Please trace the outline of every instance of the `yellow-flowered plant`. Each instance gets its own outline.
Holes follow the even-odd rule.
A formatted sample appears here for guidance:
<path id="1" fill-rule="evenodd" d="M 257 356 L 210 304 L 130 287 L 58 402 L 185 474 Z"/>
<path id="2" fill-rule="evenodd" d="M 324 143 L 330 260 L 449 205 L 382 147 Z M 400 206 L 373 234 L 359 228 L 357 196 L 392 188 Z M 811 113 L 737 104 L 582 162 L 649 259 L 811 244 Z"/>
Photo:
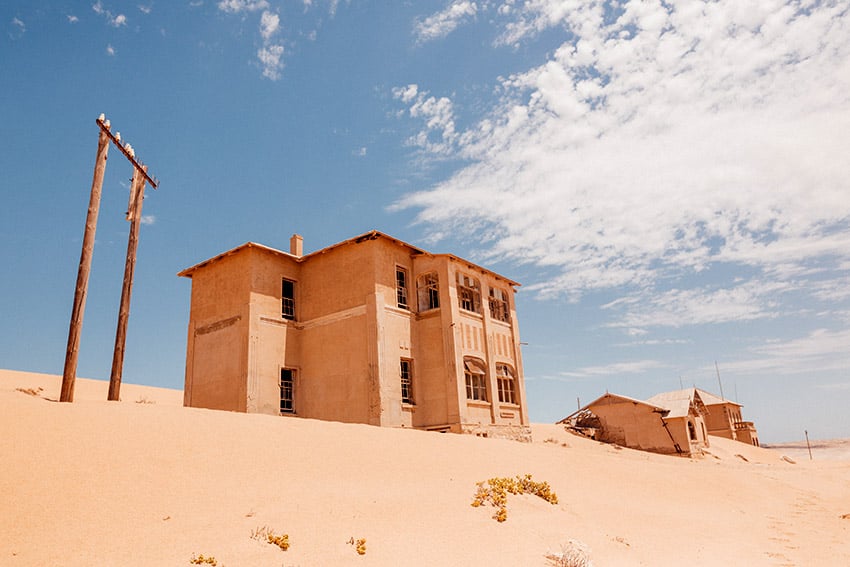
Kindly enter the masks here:
<path id="1" fill-rule="evenodd" d="M 507 518 L 507 494 L 533 494 L 554 505 L 558 503 L 557 495 L 552 490 L 547 482 L 537 482 L 532 479 L 532 475 L 527 474 L 523 476 L 495 478 L 477 483 L 477 491 L 473 498 L 472 507 L 479 507 L 487 502 L 498 509 L 493 517 L 499 522 L 504 522 Z"/>
<path id="2" fill-rule="evenodd" d="M 262 528 L 258 528 L 252 531 L 251 538 L 256 540 L 261 541 L 278 546 L 281 550 L 286 551 L 288 550 L 290 545 L 288 534 L 277 535 L 277 534 L 267 526 L 263 526 Z"/>

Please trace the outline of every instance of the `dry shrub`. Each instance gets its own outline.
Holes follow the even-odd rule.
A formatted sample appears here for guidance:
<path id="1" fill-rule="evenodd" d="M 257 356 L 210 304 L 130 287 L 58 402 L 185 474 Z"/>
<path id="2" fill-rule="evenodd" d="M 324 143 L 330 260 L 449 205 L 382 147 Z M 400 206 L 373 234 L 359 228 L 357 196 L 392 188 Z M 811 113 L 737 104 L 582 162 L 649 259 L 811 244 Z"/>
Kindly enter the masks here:
<path id="1" fill-rule="evenodd" d="M 576 540 L 569 540 L 566 545 L 562 545 L 560 553 L 548 553 L 544 556 L 553 567 L 593 567 L 587 547 L 582 543 Z"/>
<path id="2" fill-rule="evenodd" d="M 214 567 L 218 566 L 217 560 L 212 556 L 205 556 L 202 554 L 196 557 L 194 554 L 190 560 L 190 564 L 195 565 L 209 565 Z"/>
<path id="3" fill-rule="evenodd" d="M 43 387 L 38 387 L 37 389 L 29 388 L 23 388 L 19 387 L 15 390 L 32 396 L 38 397 L 43 391 Z"/>
<path id="4" fill-rule="evenodd" d="M 356 539 L 353 536 L 347 543 L 354 546 L 356 551 L 360 555 L 365 555 L 366 551 L 366 538 Z"/>
<path id="5" fill-rule="evenodd" d="M 290 545 L 288 533 L 279 535 L 277 534 L 267 526 L 263 526 L 263 527 L 252 530 L 251 538 L 259 541 L 263 541 L 269 544 L 275 545 L 283 551 L 287 551 Z"/>

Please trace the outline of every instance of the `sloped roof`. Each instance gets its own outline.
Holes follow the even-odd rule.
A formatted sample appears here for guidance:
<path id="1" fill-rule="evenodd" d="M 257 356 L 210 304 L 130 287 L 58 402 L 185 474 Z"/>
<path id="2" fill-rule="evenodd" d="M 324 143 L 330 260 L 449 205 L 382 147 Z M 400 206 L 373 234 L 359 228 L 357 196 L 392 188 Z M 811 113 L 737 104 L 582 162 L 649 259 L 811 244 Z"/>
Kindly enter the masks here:
<path id="1" fill-rule="evenodd" d="M 302 262 L 314 257 L 328 252 L 336 248 L 343 246 L 381 238 L 388 240 L 400 246 L 408 248 L 414 255 L 425 254 L 435 257 L 447 257 L 455 261 L 472 266 L 505 282 L 510 286 L 519 287 L 520 283 L 467 260 L 451 254 L 433 254 L 376 230 L 368 232 L 337 243 L 299 257 L 277 249 L 253 242 L 248 242 L 180 271 L 177 276 L 191 278 L 194 272 L 223 258 L 240 252 L 245 249 L 254 248 L 298 262 Z"/>
<path id="2" fill-rule="evenodd" d="M 640 405 L 648 406 L 653 410 L 663 414 L 667 414 L 667 408 L 657 405 L 653 403 L 626 396 L 606 392 L 605 394 L 585 405 L 579 409 L 556 423 L 565 423 L 576 415 L 594 406 L 602 405 L 604 402 L 613 403 L 620 401 L 629 402 Z"/>
<path id="3" fill-rule="evenodd" d="M 667 418 L 686 417 L 690 412 L 692 406 L 698 411 L 706 412 L 705 403 L 695 387 L 690 389 L 679 390 L 661 393 L 649 398 L 647 402 L 667 408 L 669 411 Z"/>
<path id="4" fill-rule="evenodd" d="M 730 404 L 742 407 L 742 405 L 734 401 L 726 399 L 721 398 L 713 394 L 698 388 L 695 389 L 699 394 L 702 400 L 705 405 Z"/>

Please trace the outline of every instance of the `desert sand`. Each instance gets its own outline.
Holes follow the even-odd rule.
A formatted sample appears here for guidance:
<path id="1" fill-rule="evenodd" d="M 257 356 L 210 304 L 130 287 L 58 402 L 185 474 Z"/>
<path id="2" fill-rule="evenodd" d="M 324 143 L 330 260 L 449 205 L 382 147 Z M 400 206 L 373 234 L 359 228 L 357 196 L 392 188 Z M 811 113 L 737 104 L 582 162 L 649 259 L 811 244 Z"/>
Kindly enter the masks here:
<path id="1" fill-rule="evenodd" d="M 219 566 L 436 566 L 546 566 L 546 552 L 557 552 L 571 540 L 583 543 L 595 565 L 850 565 L 850 460 L 783 458 L 783 452 L 713 438 L 709 454 L 696 460 L 621 449 L 574 436 L 557 425 L 535 424 L 533 444 L 468 436 L 182 408 L 182 392 L 124 384 L 121 402 L 106 402 L 107 382 L 79 379 L 73 404 L 57 403 L 60 377 L 0 370 L 0 566 L 189 565 L 193 556 L 214 556 Z M 554 505 L 532 495 L 509 495 L 506 522 L 494 521 L 494 507 L 471 507 L 477 481 L 528 474 L 550 484 L 560 501 Z M 290 536 L 288 551 L 250 537 L 262 527 Z M 366 554 L 358 555 L 351 540 L 365 539 Z"/>

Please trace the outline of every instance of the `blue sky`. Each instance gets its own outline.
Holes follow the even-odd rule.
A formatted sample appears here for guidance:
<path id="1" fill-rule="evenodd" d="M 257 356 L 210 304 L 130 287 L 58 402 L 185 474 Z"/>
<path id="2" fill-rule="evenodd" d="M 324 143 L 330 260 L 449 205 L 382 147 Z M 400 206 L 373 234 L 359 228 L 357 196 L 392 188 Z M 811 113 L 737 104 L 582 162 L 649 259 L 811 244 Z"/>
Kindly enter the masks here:
<path id="1" fill-rule="evenodd" d="M 182 387 L 190 285 L 177 271 L 249 240 L 286 250 L 291 233 L 303 234 L 307 253 L 374 228 L 435 252 L 459 254 L 523 283 L 517 298 L 530 414 L 534 421 L 555 421 L 608 390 L 638 398 L 692 384 L 717 393 L 716 360 L 726 396 L 740 401 L 766 441 L 850 436 L 850 11 L 842 1 L 595 2 L 575 0 L 389 2 L 240 0 L 60 2 L 11 0 L 0 5 L 0 172 L 0 248 L 4 269 L 0 284 L 0 367 L 61 374 L 97 137 L 96 117 L 103 112 L 161 182 L 145 201 L 124 372 L 126 382 Z M 78 368 L 80 376 L 109 377 L 128 227 L 124 220 L 131 167 L 113 148 L 108 164 Z"/>

